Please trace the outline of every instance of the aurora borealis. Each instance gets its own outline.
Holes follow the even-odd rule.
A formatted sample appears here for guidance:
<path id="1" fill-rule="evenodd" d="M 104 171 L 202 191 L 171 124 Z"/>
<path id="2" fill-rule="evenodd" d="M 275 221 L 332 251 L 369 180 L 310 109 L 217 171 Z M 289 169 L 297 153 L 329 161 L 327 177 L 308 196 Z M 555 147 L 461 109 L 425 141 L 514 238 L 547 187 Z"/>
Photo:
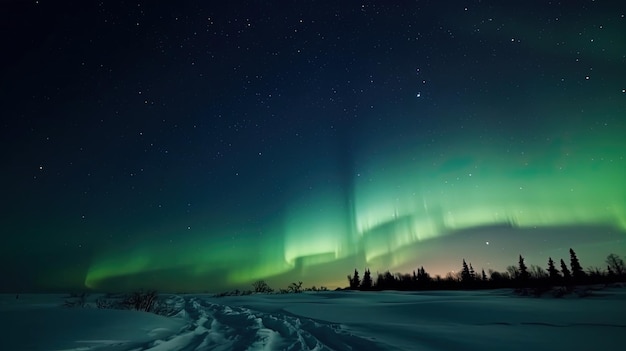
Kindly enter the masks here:
<path id="1" fill-rule="evenodd" d="M 602 266 L 607 253 L 626 255 L 626 37 L 626 9 L 623 5 L 582 1 L 575 4 L 506 4 L 475 2 L 443 4 L 415 2 L 233 2 L 226 5 L 187 0 L 165 5 L 140 2 L 60 5 L 50 1 L 9 1 L 0 5 L 11 55 L 2 67 L 3 211 L 1 260 L 2 291 L 42 291 L 75 289 L 118 290 L 149 287 L 172 291 L 215 291 L 250 287 L 250 283 L 261 278 L 278 287 L 300 279 L 306 285 L 344 286 L 353 268 L 408 272 L 422 265 L 433 274 L 445 275 L 466 258 L 477 268 L 503 270 L 522 253 L 529 264 L 546 265 L 547 257 L 564 258 L 572 246 L 585 267 Z"/>

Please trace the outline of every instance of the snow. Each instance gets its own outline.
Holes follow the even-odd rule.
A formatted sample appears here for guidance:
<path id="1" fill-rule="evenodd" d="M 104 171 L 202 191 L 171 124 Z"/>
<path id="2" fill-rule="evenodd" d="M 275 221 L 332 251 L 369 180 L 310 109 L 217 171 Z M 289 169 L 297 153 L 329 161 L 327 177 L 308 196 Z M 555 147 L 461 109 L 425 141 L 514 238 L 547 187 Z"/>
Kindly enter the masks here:
<path id="1" fill-rule="evenodd" d="M 626 330 L 626 288 L 614 287 L 595 291 L 590 297 L 540 298 L 515 296 L 510 290 L 410 292 L 358 292 L 350 291 L 314 292 L 298 294 L 237 296 L 217 298 L 206 295 L 173 295 L 169 297 L 180 309 L 172 318 L 138 311 L 98 309 L 89 304 L 85 307 L 62 308 L 63 295 L 10 295 L 0 295 L 0 350 L 112 350 L 119 351 L 142 350 L 447 350 L 575 350 L 624 348 L 623 334 Z"/>

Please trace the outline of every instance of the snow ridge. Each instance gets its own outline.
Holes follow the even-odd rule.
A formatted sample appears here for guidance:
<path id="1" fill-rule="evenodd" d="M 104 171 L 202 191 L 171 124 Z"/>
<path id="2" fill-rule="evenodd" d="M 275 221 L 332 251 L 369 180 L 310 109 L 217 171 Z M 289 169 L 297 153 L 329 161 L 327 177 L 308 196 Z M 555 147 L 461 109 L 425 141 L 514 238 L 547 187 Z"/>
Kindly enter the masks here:
<path id="1" fill-rule="evenodd" d="M 256 311 L 243 307 L 233 307 L 209 302 L 197 297 L 190 297 L 185 299 L 184 309 L 178 315 L 187 317 L 190 323 L 178 334 L 166 340 L 157 340 L 140 348 L 135 348 L 131 350 L 149 350 L 153 351 L 170 350 L 247 350 L 252 351 L 275 350 L 286 350 L 290 351 L 303 350 L 319 351 L 382 350 L 372 341 L 353 335 L 342 329 L 340 325 L 329 323 L 321 323 L 310 319 L 281 314 L 275 314 Z"/>

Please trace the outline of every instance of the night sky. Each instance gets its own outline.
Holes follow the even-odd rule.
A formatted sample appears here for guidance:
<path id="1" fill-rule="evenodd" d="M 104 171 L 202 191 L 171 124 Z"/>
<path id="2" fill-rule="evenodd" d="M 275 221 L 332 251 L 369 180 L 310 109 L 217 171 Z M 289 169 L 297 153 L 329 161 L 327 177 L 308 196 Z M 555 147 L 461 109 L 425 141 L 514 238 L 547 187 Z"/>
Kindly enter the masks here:
<path id="1" fill-rule="evenodd" d="M 626 4 L 619 1 L 492 1 L 74 1 L 1 1 L 0 101 L 2 167 L 0 273 L 1 291 L 125 290 L 143 287 L 171 291 L 219 291 L 251 287 L 249 283 L 262 278 L 276 288 L 301 280 L 305 286 L 345 286 L 352 270 L 408 272 L 422 266 L 432 275 L 459 270 L 463 257 L 477 269 L 503 271 L 523 254 L 527 264 L 546 266 L 548 257 L 569 261 L 569 247 L 575 248 L 583 267 L 601 266 L 608 253 L 626 254 Z"/>

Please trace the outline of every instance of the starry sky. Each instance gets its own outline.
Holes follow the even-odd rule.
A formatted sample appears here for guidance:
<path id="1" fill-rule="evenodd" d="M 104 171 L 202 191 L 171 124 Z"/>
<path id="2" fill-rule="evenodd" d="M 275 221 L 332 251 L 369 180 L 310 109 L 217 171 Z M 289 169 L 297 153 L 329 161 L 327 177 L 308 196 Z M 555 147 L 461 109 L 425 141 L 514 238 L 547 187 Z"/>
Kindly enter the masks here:
<path id="1" fill-rule="evenodd" d="M 170 291 L 219 291 L 250 287 L 250 283 L 261 278 L 277 288 L 302 280 L 305 286 L 347 286 L 346 275 L 355 270 L 409 272 L 421 266 L 433 275 L 458 270 L 464 257 L 476 269 L 504 270 L 523 254 L 527 263 L 546 266 L 548 257 L 568 260 L 570 247 L 575 249 L 583 267 L 601 266 L 608 253 L 626 255 L 626 4 L 616 1 L 531 2 L 469 1 L 80 1 L 0 1 L 0 32 L 4 43 L 0 74 L 2 180 L 0 273 L 1 291 L 127 290 L 144 287 Z"/>

